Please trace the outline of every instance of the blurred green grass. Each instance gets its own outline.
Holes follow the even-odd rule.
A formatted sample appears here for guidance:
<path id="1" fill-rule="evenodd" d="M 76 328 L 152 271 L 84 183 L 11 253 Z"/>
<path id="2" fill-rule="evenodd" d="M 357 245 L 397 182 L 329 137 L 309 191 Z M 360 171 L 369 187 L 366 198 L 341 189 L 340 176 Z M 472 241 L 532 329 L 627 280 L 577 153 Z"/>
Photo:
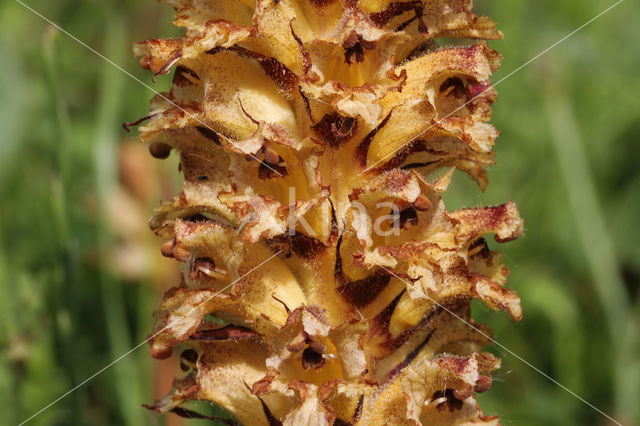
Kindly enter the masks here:
<path id="1" fill-rule="evenodd" d="M 624 424 L 640 424 L 640 342 L 639 335 L 640 218 L 640 97 L 640 33 L 631 17 L 639 16 L 640 4 L 627 1 L 501 84 L 492 123 L 503 132 L 497 143 L 497 164 L 490 171 L 490 188 L 483 194 L 462 174 L 457 174 L 447 199 L 450 208 L 516 201 L 526 221 L 526 236 L 501 248 L 512 271 L 509 284 L 519 292 L 526 317 L 518 324 L 477 304 L 473 315 L 491 326 L 498 341 Z M 0 424 L 15 424 L 26 418 L 143 340 L 151 329 L 152 312 L 159 296 L 153 278 L 126 279 L 106 259 L 119 241 L 106 216 L 112 192 L 120 183 L 117 159 L 121 141 L 127 137 L 119 124 L 145 114 L 152 93 L 12 0 L 0 3 L 0 94 L 0 238 L 0 393 Z M 151 79 L 130 54 L 133 41 L 178 34 L 171 24 L 172 9 L 151 0 L 107 1 L 33 0 L 26 3 L 145 82 Z M 34 419 L 33 424 L 160 424 L 167 421 L 139 407 L 157 394 L 153 371 L 157 366 L 143 346 Z M 614 2 L 586 0 L 524 2 L 476 0 L 476 11 L 493 17 L 506 38 L 490 44 L 504 55 L 502 69 L 492 78 L 495 82 L 603 10 Z M 504 424 L 532 425 L 608 424 L 605 418 L 495 345 L 489 348 L 504 359 L 491 390 L 479 398 L 487 414 L 499 413 Z M 156 87 L 160 91 L 169 84 L 166 76 Z M 148 214 L 157 200 L 146 206 Z M 159 258 L 157 246 L 149 247 Z"/>

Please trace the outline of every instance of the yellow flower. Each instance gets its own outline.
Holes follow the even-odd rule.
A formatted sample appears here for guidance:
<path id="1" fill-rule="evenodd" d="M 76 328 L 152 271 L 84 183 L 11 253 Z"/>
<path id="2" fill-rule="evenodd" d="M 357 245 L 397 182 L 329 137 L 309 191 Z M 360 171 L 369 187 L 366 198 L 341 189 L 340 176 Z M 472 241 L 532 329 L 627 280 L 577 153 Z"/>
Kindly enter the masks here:
<path id="1" fill-rule="evenodd" d="M 508 273 L 498 253 L 490 251 L 483 236 L 494 232 L 497 242 L 513 240 L 524 228 L 514 204 L 447 212 L 441 197 L 457 168 L 471 175 L 483 189 L 487 185 L 486 168 L 493 163 L 492 145 L 498 133 L 488 122 L 496 95 L 488 80 L 501 58 L 482 41 L 453 47 L 438 47 L 442 39 L 495 39 L 502 36 L 489 19 L 471 14 L 471 0 L 396 1 L 314 0 L 166 0 L 177 10 L 175 24 L 186 28 L 180 40 L 151 39 L 134 47 L 144 66 L 159 75 L 175 69 L 171 91 L 153 98 L 149 122 L 140 128 L 141 139 L 150 143 L 151 153 L 164 158 L 171 147 L 179 152 L 184 181 L 182 194 L 160 207 L 150 223 L 153 230 L 167 240 L 161 252 L 184 263 L 183 282 L 165 295 L 150 342 L 153 357 L 166 358 L 178 344 L 183 350 L 181 360 L 185 375 L 177 379 L 170 394 L 151 408 L 196 416 L 182 405 L 191 400 L 207 400 L 223 406 L 243 424 L 441 424 L 477 422 L 496 423 L 497 418 L 484 416 L 473 396 L 491 387 L 491 372 L 499 367 L 500 360 L 480 350 L 489 342 L 489 329 L 470 320 L 470 299 L 480 298 L 492 309 L 505 309 L 516 321 L 522 317 L 518 295 L 504 287 Z"/>

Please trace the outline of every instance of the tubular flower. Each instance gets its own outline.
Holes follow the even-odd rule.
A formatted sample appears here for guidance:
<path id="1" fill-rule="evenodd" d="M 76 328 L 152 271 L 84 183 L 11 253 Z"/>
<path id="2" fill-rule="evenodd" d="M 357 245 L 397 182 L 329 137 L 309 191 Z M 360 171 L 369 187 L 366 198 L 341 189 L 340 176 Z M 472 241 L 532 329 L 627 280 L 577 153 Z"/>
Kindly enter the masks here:
<path id="1" fill-rule="evenodd" d="M 488 80 L 501 58 L 482 41 L 444 48 L 438 46 L 439 38 L 494 39 L 502 36 L 490 19 L 473 15 L 471 0 L 392 1 L 384 0 L 164 0 L 176 9 L 175 24 L 186 29 L 181 39 L 152 39 L 134 46 L 143 66 L 157 75 L 173 72 L 171 91 L 154 97 L 148 121 L 138 130 L 154 156 L 164 159 L 173 148 L 179 153 L 184 182 L 181 194 L 159 208 L 149 224 L 155 233 L 166 240 L 161 253 L 183 263 L 183 282 L 164 295 L 149 342 L 152 356 L 165 359 L 179 346 L 184 376 L 177 378 L 170 394 L 149 408 L 203 418 L 183 405 L 192 400 L 208 400 L 225 408 L 242 424 L 296 425 L 497 423 L 497 418 L 485 416 L 475 401 L 474 393 L 487 391 L 500 360 L 481 349 L 490 342 L 490 330 L 470 319 L 470 301 L 477 297 L 492 309 L 506 311 L 515 321 L 521 318 L 520 300 L 513 290 L 504 287 L 509 271 L 501 264 L 501 254 L 490 250 L 483 236 L 493 233 L 498 243 L 519 237 L 524 226 L 514 203 L 448 212 L 441 198 L 456 168 L 469 174 L 483 190 L 487 183 L 486 168 L 493 163 L 492 146 L 498 133 L 488 122 L 496 95 Z"/>

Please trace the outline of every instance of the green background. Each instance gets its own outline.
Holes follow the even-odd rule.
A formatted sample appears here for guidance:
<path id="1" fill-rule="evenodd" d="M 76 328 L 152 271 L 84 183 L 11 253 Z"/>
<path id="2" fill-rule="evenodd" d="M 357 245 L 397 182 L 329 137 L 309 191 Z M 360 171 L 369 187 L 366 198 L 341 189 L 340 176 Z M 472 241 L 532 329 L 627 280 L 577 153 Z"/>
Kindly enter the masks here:
<path id="1" fill-rule="evenodd" d="M 515 325 L 505 314 L 490 312 L 480 304 L 473 305 L 475 318 L 491 326 L 499 343 L 623 424 L 640 424 L 640 225 L 640 140 L 640 59 L 639 2 L 628 0 L 499 84 L 493 123 L 502 133 L 496 144 L 497 164 L 490 171 L 490 188 L 483 194 L 463 174 L 457 174 L 446 198 L 449 207 L 492 205 L 514 199 L 526 221 L 526 236 L 500 247 L 512 272 L 509 283 L 523 299 L 524 319 Z M 151 330 L 152 314 L 161 294 L 152 272 L 133 278 L 124 276 L 106 259 L 119 247 L 121 236 L 110 224 L 108 213 L 114 190 L 123 185 L 117 156 L 123 141 L 132 137 L 123 131 L 120 124 L 145 115 L 152 92 L 13 0 L 2 0 L 0 12 L 0 280 L 0 424 L 18 424 L 139 343 Z M 30 1 L 26 3 L 149 85 L 150 77 L 131 55 L 131 43 L 148 38 L 176 36 L 179 30 L 171 27 L 172 9 L 153 0 Z M 168 420 L 139 407 L 168 390 L 157 377 L 158 366 L 143 345 L 35 418 L 31 424 L 162 424 Z M 530 1 L 476 0 L 476 12 L 493 17 L 506 37 L 490 44 L 504 55 L 503 68 L 492 77 L 495 83 L 614 3 L 601 0 Z M 496 374 L 492 390 L 478 397 L 487 414 L 499 413 L 503 424 L 532 425 L 610 424 L 606 418 L 502 348 L 493 344 L 489 349 L 503 358 L 503 368 Z M 160 266 L 159 242 L 151 239 L 138 242 Z M 152 173 L 173 176 L 175 186 L 180 184 L 173 161 Z M 148 216 L 159 198 L 139 201 Z M 162 76 L 155 90 L 166 89 L 170 78 Z"/>

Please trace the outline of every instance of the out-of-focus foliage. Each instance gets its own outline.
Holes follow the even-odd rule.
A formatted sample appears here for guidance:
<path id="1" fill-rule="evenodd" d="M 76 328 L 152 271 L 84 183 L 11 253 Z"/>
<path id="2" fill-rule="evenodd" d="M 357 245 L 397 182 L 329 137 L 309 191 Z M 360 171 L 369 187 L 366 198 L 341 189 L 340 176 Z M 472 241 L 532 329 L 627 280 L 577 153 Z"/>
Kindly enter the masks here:
<path id="1" fill-rule="evenodd" d="M 142 116 L 153 93 L 12 0 L 0 4 L 0 94 L 0 393 L 0 424 L 14 424 L 26 418 L 140 342 L 151 328 L 152 314 L 163 282 L 169 282 L 173 272 L 164 263 L 143 219 L 167 192 L 158 163 L 148 163 L 145 154 L 126 164 L 119 159 L 123 141 L 130 137 L 119 124 Z M 640 228 L 635 225 L 640 213 L 640 149 L 640 81 L 637 77 L 640 37 L 631 17 L 640 14 L 638 3 L 627 1 L 499 85 L 493 124 L 503 132 L 497 143 L 497 165 L 488 172 L 491 183 L 484 195 L 461 173 L 456 175 L 446 200 L 449 206 L 492 205 L 513 198 L 526 221 L 526 236 L 501 248 L 512 274 L 508 282 L 521 296 L 525 319 L 514 325 L 507 316 L 487 315 L 479 304 L 475 316 L 492 327 L 498 341 L 607 413 L 629 424 L 640 422 L 637 403 L 640 398 L 639 334 Z M 106 1 L 33 0 L 26 3 L 148 84 L 151 76 L 140 68 L 130 53 L 132 42 L 159 35 L 176 36 L 170 24 L 171 9 L 152 0 Z M 37 424 L 156 424 L 164 421 L 139 406 L 168 390 L 169 383 L 155 367 L 144 345 L 32 420 Z M 504 55 L 502 67 L 492 80 L 499 80 L 610 5 L 602 0 L 525 2 L 476 0 L 476 12 L 493 18 L 506 38 L 490 45 Z M 478 398 L 488 415 L 498 411 L 504 424 L 606 424 L 605 418 L 503 350 L 489 346 L 504 361 L 490 392 Z M 142 230 L 140 239 L 121 229 L 137 222 Z M 167 89 L 170 77 L 160 77 L 156 90 Z M 146 267 L 132 269 L 130 260 L 137 256 Z"/>

